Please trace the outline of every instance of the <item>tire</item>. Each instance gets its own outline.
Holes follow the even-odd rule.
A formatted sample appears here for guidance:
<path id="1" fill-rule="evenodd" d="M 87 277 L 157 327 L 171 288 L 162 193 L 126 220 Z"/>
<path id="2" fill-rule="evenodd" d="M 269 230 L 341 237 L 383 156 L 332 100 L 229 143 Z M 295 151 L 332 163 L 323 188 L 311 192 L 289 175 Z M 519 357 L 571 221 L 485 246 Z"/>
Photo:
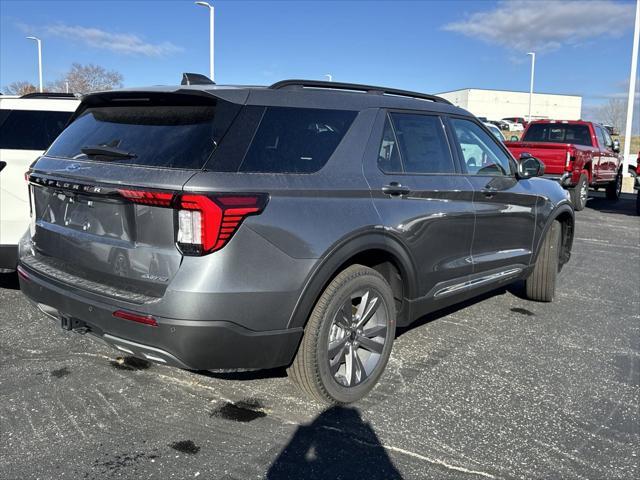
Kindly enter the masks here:
<path id="1" fill-rule="evenodd" d="M 559 222 L 554 221 L 551 227 L 547 233 L 542 245 L 532 272 L 525 282 L 526 297 L 529 299 L 542 302 L 551 302 L 554 298 L 556 285 L 556 281 L 559 268 L 560 238 L 562 228 Z"/>
<path id="2" fill-rule="evenodd" d="M 606 199 L 615 201 L 619 200 L 622 188 L 622 175 L 620 170 L 616 176 L 615 180 L 606 186 Z"/>
<path id="3" fill-rule="evenodd" d="M 395 337 L 396 317 L 394 298 L 390 286 L 377 271 L 361 265 L 352 265 L 336 276 L 326 288 L 318 300 L 311 314 L 295 359 L 287 371 L 289 377 L 306 395 L 320 402 L 330 404 L 348 404 L 362 399 L 375 385 L 386 367 Z M 360 319 L 362 312 L 367 319 L 358 329 L 352 328 Z M 336 355 L 328 353 L 330 345 Z"/>
<path id="4" fill-rule="evenodd" d="M 588 179 L 586 175 L 582 174 L 576 186 L 571 189 L 570 190 L 571 201 L 576 211 L 582 211 L 586 206 L 586 201 L 587 203 L 589 185 L 588 184 Z"/>
<path id="5" fill-rule="evenodd" d="M 636 196 L 636 214 L 640 215 L 640 190 L 638 190 Z"/>

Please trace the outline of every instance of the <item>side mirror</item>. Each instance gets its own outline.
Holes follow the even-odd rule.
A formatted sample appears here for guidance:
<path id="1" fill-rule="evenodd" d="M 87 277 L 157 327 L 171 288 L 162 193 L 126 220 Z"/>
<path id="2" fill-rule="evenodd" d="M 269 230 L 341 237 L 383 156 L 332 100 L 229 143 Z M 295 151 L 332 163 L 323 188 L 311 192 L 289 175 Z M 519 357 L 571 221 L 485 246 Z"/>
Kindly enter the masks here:
<path id="1" fill-rule="evenodd" d="M 510 137 L 510 141 L 515 141 L 515 142 L 519 141 L 519 137 L 515 135 L 513 135 Z"/>
<path id="2" fill-rule="evenodd" d="M 613 142 L 612 148 L 613 152 L 618 153 L 620 152 L 620 143 L 618 139 L 614 139 Z"/>
<path id="3" fill-rule="evenodd" d="M 528 152 L 523 152 L 520 156 L 518 164 L 518 168 L 517 172 L 518 178 L 522 179 L 526 179 L 534 177 L 542 176 L 544 174 L 545 168 L 544 164 L 538 159 L 532 156 Z"/>

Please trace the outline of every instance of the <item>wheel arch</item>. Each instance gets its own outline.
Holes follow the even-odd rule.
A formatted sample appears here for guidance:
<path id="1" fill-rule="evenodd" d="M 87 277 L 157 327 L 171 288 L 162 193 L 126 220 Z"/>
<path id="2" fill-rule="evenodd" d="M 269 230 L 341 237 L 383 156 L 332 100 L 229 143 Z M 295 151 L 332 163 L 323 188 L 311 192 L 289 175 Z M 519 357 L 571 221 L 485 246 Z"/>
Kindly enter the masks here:
<path id="1" fill-rule="evenodd" d="M 560 266 L 566 264 L 570 258 L 574 235 L 575 227 L 575 218 L 573 208 L 567 203 L 563 203 L 556 208 L 548 217 L 538 238 L 537 244 L 534 252 L 534 256 L 531 263 L 535 264 L 545 237 L 553 224 L 556 220 L 562 225 L 561 240 Z"/>
<path id="2" fill-rule="evenodd" d="M 327 286 L 339 273 L 350 265 L 357 264 L 362 264 L 370 267 L 381 273 L 390 284 L 396 300 L 400 302 L 398 316 L 410 316 L 405 298 L 414 298 L 417 291 L 417 280 L 411 256 L 403 245 L 392 236 L 381 232 L 366 232 L 357 234 L 342 240 L 332 247 L 320 260 L 308 277 L 288 323 L 288 328 L 295 328 L 304 327 L 317 300 Z"/>

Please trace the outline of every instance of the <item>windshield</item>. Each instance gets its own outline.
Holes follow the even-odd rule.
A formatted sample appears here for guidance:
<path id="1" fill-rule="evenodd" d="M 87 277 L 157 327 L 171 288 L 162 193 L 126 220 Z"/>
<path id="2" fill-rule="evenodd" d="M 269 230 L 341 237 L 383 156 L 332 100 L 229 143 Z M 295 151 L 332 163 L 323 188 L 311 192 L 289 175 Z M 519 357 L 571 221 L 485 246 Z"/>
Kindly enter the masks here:
<path id="1" fill-rule="evenodd" d="M 223 100 L 199 100 L 200 104 L 178 105 L 123 105 L 88 108 L 60 135 L 46 153 L 50 156 L 146 166 L 187 169 L 198 169 L 202 168 L 232 121 L 241 106 Z M 104 153 L 109 152 L 128 152 L 126 155 Z"/>
<path id="2" fill-rule="evenodd" d="M 591 146 L 592 144 L 590 132 L 587 125 L 575 124 L 542 123 L 538 124 L 531 124 L 522 140 L 523 141 L 557 143 L 568 143 L 580 145 Z"/>

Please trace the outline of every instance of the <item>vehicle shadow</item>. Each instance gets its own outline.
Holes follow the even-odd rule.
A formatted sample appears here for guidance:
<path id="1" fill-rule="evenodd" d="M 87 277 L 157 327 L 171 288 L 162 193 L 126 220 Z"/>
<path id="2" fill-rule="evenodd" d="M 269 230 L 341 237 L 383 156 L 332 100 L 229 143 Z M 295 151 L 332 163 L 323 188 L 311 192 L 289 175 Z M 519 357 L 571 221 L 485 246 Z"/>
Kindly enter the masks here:
<path id="1" fill-rule="evenodd" d="M 19 285 L 17 273 L 13 272 L 11 273 L 0 273 L 0 288 L 19 290 Z"/>
<path id="2" fill-rule="evenodd" d="M 491 298 L 509 293 L 521 299 L 526 299 L 523 280 L 517 282 L 499 287 L 495 290 L 482 294 L 462 302 L 456 304 L 430 313 L 421 317 L 413 322 L 409 325 L 396 328 L 396 338 L 416 328 L 447 316 Z"/>
<path id="3" fill-rule="evenodd" d="M 308 480 L 338 478 L 352 479 L 385 480 L 402 479 L 401 475 L 394 465 L 370 424 L 362 420 L 359 412 L 355 408 L 334 406 L 321 413 L 311 424 L 299 426 L 292 438 L 271 465 L 265 478 L 269 480 L 286 480 L 298 478 Z"/>
<path id="4" fill-rule="evenodd" d="M 636 210 L 636 194 L 622 193 L 619 200 L 617 201 L 608 200 L 603 192 L 597 192 L 591 191 L 589 194 L 589 199 L 586 205 L 586 209 L 594 210 L 603 213 L 607 213 L 627 215 L 638 217 Z M 579 211 L 576 215 L 580 215 Z"/>
<path id="5" fill-rule="evenodd" d="M 511 284 L 505 285 L 494 290 L 446 308 L 438 310 L 419 318 L 407 326 L 396 328 L 396 338 L 416 328 L 452 314 L 493 297 L 509 293 L 521 299 L 527 300 L 525 293 L 524 281 L 518 281 Z M 222 371 L 193 371 L 195 373 L 212 378 L 224 380 L 243 381 L 247 381 L 271 378 L 282 378 L 287 376 L 285 367 L 266 370 L 238 371 L 234 372 Z"/>

